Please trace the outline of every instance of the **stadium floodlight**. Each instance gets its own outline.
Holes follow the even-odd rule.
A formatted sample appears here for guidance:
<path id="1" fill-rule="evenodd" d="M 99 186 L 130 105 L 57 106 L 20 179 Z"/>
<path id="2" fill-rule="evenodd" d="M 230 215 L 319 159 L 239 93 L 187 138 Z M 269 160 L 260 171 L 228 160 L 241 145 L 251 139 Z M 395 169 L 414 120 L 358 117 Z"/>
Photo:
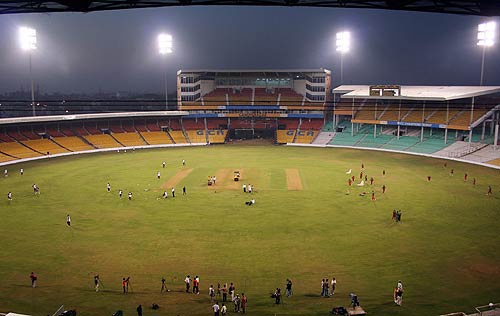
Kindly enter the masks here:
<path id="1" fill-rule="evenodd" d="M 348 31 L 344 31 L 336 33 L 336 51 L 340 52 L 341 55 L 340 58 L 341 63 L 340 80 L 341 85 L 343 82 L 343 56 L 350 51 L 351 37 L 350 32 Z"/>
<path id="2" fill-rule="evenodd" d="M 482 23 L 478 25 L 478 33 L 477 38 L 478 40 L 477 45 L 480 46 L 485 46 L 489 47 L 494 45 L 495 39 L 496 22 L 493 21 L 485 23 Z"/>
<path id="3" fill-rule="evenodd" d="M 158 43 L 159 54 L 161 55 L 165 55 L 173 53 L 173 39 L 171 35 L 169 34 L 162 33 L 160 34 L 159 34 L 157 39 Z M 168 75 L 167 66 L 165 63 L 165 110 L 168 110 L 168 94 L 167 77 Z"/>
<path id="4" fill-rule="evenodd" d="M 173 40 L 171 35 L 162 33 L 158 35 L 158 43 L 159 53 L 162 55 L 169 54 L 173 52 L 172 47 L 173 49 Z"/>
<path id="5" fill-rule="evenodd" d="M 481 75 L 480 76 L 480 84 L 482 87 L 483 83 L 484 65 L 486 47 L 490 47 L 495 44 L 495 40 L 496 22 L 492 21 L 489 22 L 478 24 L 477 45 L 482 47 Z"/>
<path id="6" fill-rule="evenodd" d="M 29 55 L 29 68 L 31 84 L 31 101 L 33 116 L 37 115 L 36 114 L 35 110 L 34 89 L 34 82 L 32 72 L 32 61 L 31 52 L 37 48 L 37 33 L 35 29 L 27 27 L 19 27 L 19 38 L 21 49 L 25 51 L 28 51 Z"/>
<path id="7" fill-rule="evenodd" d="M 350 32 L 346 31 L 341 31 L 343 32 L 338 32 L 336 35 L 336 50 L 340 52 L 341 53 L 345 53 L 349 52 L 350 48 Z"/>

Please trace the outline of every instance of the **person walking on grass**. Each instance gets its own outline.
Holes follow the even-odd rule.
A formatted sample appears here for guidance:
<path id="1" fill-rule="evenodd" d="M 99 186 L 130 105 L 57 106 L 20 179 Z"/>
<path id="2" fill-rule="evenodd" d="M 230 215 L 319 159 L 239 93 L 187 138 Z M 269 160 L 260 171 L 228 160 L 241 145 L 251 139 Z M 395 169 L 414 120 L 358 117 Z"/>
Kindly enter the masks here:
<path id="1" fill-rule="evenodd" d="M 208 293 L 210 298 L 210 302 L 213 303 L 215 295 L 215 291 L 213 285 L 210 285 Z"/>
<path id="2" fill-rule="evenodd" d="M 212 306 L 212 308 L 214 312 L 214 316 L 219 316 L 220 309 L 220 305 L 219 307 L 218 302 L 214 302 L 216 303 Z"/>
<path id="3" fill-rule="evenodd" d="M 186 293 L 189 293 L 190 289 L 190 284 L 191 282 L 190 275 L 187 275 L 184 281 L 185 283 Z"/>
<path id="4" fill-rule="evenodd" d="M 287 293 L 286 294 L 287 298 L 292 296 L 292 281 L 289 279 L 287 279 L 286 288 Z"/>
<path id="5" fill-rule="evenodd" d="M 237 295 L 236 293 L 236 296 L 233 301 L 234 305 L 234 312 L 238 313 L 240 310 L 241 300 L 238 293 Z"/>
<path id="6" fill-rule="evenodd" d="M 222 316 L 225 316 L 227 313 L 227 308 L 223 302 L 222 305 L 222 306 L 220 310 Z"/>
<path id="7" fill-rule="evenodd" d="M 241 309 L 243 314 L 247 313 L 246 312 L 247 298 L 244 293 L 242 293 L 241 302 Z"/>
<path id="8" fill-rule="evenodd" d="M 127 282 L 125 278 L 122 278 L 122 282 L 123 294 L 127 294 Z"/>
<path id="9" fill-rule="evenodd" d="M 143 313 L 142 309 L 142 305 L 139 305 L 136 310 L 137 311 L 137 315 L 140 316 L 142 316 L 142 311 Z"/>
<path id="10" fill-rule="evenodd" d="M 332 277 L 331 284 L 331 291 L 330 296 L 334 295 L 335 293 L 336 288 L 336 284 L 337 282 L 335 276 L 333 279 Z"/>
<path id="11" fill-rule="evenodd" d="M 99 285 L 100 283 L 99 276 L 100 275 L 96 274 L 94 276 L 94 281 L 95 291 L 98 292 L 99 290 Z"/>
<path id="12" fill-rule="evenodd" d="M 161 283 L 162 284 L 160 293 L 163 293 L 163 291 L 168 292 L 166 285 L 166 279 L 163 277 L 162 276 Z"/>
<path id="13" fill-rule="evenodd" d="M 70 228 L 71 224 L 71 218 L 69 214 L 67 214 L 67 219 L 66 220 L 67 226 L 69 226 Z"/>
<path id="14" fill-rule="evenodd" d="M 35 288 L 36 287 L 37 275 L 33 272 L 32 271 L 30 275 L 31 283 L 32 288 Z"/>
<path id="15" fill-rule="evenodd" d="M 227 302 L 227 295 L 228 291 L 227 284 L 226 282 L 223 286 L 222 291 L 222 302 Z"/>

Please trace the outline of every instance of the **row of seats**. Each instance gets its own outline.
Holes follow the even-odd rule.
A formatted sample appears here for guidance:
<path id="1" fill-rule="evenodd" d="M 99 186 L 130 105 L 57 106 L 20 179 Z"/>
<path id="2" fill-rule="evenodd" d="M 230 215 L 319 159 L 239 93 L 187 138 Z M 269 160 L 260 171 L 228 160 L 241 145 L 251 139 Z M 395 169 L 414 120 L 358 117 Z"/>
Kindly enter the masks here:
<path id="1" fill-rule="evenodd" d="M 422 107 L 416 106 L 402 106 L 401 108 L 396 104 L 389 105 L 379 104 L 377 106 L 372 102 L 365 101 L 362 105 L 355 104 L 355 120 L 373 120 L 390 121 L 417 122 L 422 122 L 434 124 L 443 124 L 455 126 L 468 127 L 471 120 L 470 113 L 470 105 L 463 104 L 457 107 L 456 105 L 449 108 L 447 113 L 446 108 L 433 106 L 425 108 L 422 112 Z M 352 104 L 344 103 L 339 103 L 335 109 L 335 113 L 341 115 L 351 115 L 352 109 Z M 473 117 L 472 121 L 475 122 L 490 110 L 486 108 L 476 108 L 473 113 Z"/>

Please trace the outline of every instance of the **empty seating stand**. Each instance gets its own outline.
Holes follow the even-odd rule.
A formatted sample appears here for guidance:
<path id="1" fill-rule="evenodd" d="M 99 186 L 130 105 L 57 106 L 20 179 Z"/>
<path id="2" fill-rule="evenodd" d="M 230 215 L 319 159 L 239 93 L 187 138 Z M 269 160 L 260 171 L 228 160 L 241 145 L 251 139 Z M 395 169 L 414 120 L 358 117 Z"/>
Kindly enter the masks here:
<path id="1" fill-rule="evenodd" d="M 148 144 L 153 145 L 172 144 L 172 140 L 168 135 L 166 132 L 160 131 L 155 131 L 151 132 L 141 132 L 141 134 Z"/>
<path id="2" fill-rule="evenodd" d="M 127 133 L 114 133 L 112 134 L 115 139 L 119 142 L 125 146 L 143 146 L 147 144 L 142 140 L 142 139 L 138 133 L 134 132 L 131 132 Z"/>
<path id="3" fill-rule="evenodd" d="M 53 141 L 66 148 L 69 150 L 76 152 L 79 151 L 93 150 L 95 148 L 88 144 L 83 141 L 83 140 L 76 136 L 69 136 L 65 137 L 56 137 L 52 138 Z"/>
<path id="4" fill-rule="evenodd" d="M 85 136 L 85 139 L 95 146 L 95 147 L 99 149 L 104 148 L 108 148 L 123 147 L 119 143 L 114 140 L 110 135 L 105 134 L 102 134 L 98 135 L 89 135 Z"/>

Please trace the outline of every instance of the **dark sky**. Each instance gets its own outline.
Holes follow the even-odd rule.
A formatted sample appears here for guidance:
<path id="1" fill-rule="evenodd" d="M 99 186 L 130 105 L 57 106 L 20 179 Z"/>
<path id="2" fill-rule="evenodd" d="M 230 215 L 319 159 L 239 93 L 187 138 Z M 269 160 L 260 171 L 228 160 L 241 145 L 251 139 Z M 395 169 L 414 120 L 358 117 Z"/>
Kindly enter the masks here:
<path id="1" fill-rule="evenodd" d="M 107 91 L 161 92 L 163 88 L 163 73 L 167 66 L 170 92 L 175 88 L 175 74 L 178 69 L 209 68 L 240 69 L 263 68 L 331 68 L 334 82 L 339 83 L 339 54 L 335 52 L 335 32 L 345 29 L 352 31 L 352 49 L 344 60 L 344 82 L 355 84 L 475 85 L 479 84 L 481 56 L 481 48 L 476 46 L 477 24 L 488 19 L 477 17 L 440 14 L 369 10 L 303 8 L 226 7 L 188 7 L 130 10 L 83 14 L 69 13 L 6 15 L 0 16 L 0 93 L 29 87 L 28 55 L 20 50 L 17 37 L 19 25 L 35 27 L 38 32 L 38 47 L 33 56 L 35 80 L 44 92 L 86 92 Z M 487 49 L 485 67 L 485 85 L 500 85 L 500 45 Z M 156 36 L 161 31 L 171 33 L 174 39 L 174 53 L 167 56 L 166 64 L 157 51 Z"/>

